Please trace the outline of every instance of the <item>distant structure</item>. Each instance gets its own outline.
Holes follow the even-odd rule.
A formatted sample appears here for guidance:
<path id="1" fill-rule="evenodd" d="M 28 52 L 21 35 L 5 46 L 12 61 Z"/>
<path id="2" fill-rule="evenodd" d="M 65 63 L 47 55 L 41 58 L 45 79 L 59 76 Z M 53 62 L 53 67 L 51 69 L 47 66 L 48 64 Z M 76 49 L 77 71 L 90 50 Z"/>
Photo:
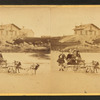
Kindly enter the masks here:
<path id="1" fill-rule="evenodd" d="M 95 36 L 100 35 L 100 28 L 93 24 L 85 24 L 83 25 L 75 26 L 74 31 L 76 36 L 77 35 L 82 35 Z"/>
<path id="2" fill-rule="evenodd" d="M 41 38 L 51 38 L 51 36 L 41 36 Z"/>
<path id="3" fill-rule="evenodd" d="M 23 28 L 20 30 L 20 34 L 21 33 L 26 37 L 34 37 L 34 33 L 31 29 L 27 29 Z"/>
<path id="4" fill-rule="evenodd" d="M 22 28 L 22 29 L 17 26 L 14 24 L 7 24 L 5 25 L 0 25 L 0 41 L 10 41 L 14 39 L 28 37 L 34 37 L 34 32 L 32 30 L 28 29 L 26 29 Z"/>

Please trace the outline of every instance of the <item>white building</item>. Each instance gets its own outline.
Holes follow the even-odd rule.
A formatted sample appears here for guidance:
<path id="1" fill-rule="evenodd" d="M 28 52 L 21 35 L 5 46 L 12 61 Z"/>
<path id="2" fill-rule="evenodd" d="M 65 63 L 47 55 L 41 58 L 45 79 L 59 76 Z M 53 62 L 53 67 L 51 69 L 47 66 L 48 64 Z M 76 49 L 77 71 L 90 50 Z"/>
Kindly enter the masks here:
<path id="1" fill-rule="evenodd" d="M 85 24 L 83 25 L 75 26 L 74 31 L 76 36 L 77 35 L 81 35 L 94 36 L 100 35 L 100 28 L 93 24 Z"/>
<path id="2" fill-rule="evenodd" d="M 7 24 L 5 25 L 0 25 L 0 41 L 10 41 L 14 39 L 28 37 L 34 37 L 34 32 L 32 30 L 26 29 L 22 29 L 17 26 L 14 24 Z"/>

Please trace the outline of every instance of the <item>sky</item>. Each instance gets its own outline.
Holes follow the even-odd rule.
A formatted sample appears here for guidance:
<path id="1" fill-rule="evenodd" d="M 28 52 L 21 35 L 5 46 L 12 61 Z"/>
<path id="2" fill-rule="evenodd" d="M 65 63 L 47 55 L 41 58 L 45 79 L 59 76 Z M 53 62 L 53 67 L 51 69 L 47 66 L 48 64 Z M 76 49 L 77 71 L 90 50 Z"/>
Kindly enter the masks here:
<path id="1" fill-rule="evenodd" d="M 24 26 L 24 28 L 31 29 L 33 30 L 34 34 L 34 36 L 38 37 L 43 36 L 57 36 L 70 35 L 74 34 L 74 30 L 75 25 L 86 24 L 92 23 L 100 27 L 100 7 L 50 7 L 52 8 L 48 7 L 15 7 L 0 7 L 0 24 L 8 24 L 12 23 L 16 25 L 21 28 Z"/>
<path id="2" fill-rule="evenodd" d="M 31 29 L 33 30 L 34 34 L 34 36 L 38 36 L 36 37 L 40 36 L 50 34 L 50 11 L 47 7 L 46 9 L 44 8 L 0 8 L 0 23 L 3 24 L 8 24 L 12 23 L 16 25 L 21 28 L 24 26 L 24 28 Z"/>

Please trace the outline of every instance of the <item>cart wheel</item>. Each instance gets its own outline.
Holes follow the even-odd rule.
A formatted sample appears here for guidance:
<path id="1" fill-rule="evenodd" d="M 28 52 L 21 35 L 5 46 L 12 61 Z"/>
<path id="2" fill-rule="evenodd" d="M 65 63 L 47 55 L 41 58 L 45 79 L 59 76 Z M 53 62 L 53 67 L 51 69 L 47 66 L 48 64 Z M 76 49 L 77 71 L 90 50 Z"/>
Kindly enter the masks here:
<path id="1" fill-rule="evenodd" d="M 87 67 L 85 72 L 88 73 L 90 72 L 90 69 L 88 68 Z"/>
<path id="2" fill-rule="evenodd" d="M 78 66 L 73 66 L 73 71 L 77 71 L 78 70 Z"/>

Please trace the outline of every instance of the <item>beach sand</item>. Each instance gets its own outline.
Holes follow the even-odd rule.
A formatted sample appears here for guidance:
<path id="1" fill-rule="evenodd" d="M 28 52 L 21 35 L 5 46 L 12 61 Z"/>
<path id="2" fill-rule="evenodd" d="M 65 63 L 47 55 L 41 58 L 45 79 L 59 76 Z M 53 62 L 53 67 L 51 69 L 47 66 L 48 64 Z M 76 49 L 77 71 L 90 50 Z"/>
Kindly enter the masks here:
<path id="1" fill-rule="evenodd" d="M 60 53 L 61 52 L 52 51 L 51 54 L 51 63 L 52 67 L 51 65 L 52 69 L 51 67 L 52 71 L 52 93 L 63 94 L 68 94 L 73 93 L 71 94 L 78 93 L 84 93 L 82 94 L 91 93 L 100 93 L 100 70 L 99 68 L 98 73 L 85 73 L 84 69 L 80 69 L 79 71 L 75 72 L 72 70 L 72 68 L 67 69 L 69 70 L 65 69 L 65 71 L 59 71 L 59 67 L 57 62 L 58 56 Z M 81 53 L 82 58 L 85 60 L 86 60 L 87 63 L 91 62 L 93 60 L 99 61 L 100 59 L 100 54 L 96 53 L 83 53 L 83 54 Z M 68 54 L 66 53 L 65 53 L 66 55 Z"/>
<path id="2" fill-rule="evenodd" d="M 6 61 L 7 59 L 7 63 L 10 64 L 15 60 L 20 61 L 21 61 L 22 65 L 22 66 L 20 67 L 25 68 L 25 70 L 20 69 L 20 73 L 7 73 L 7 69 L 0 69 L 0 94 L 17 94 L 15 93 L 24 95 L 27 94 L 39 94 L 48 93 L 52 92 L 49 90 L 51 89 L 50 84 L 51 86 L 50 81 L 51 83 L 50 78 L 51 78 L 50 75 L 50 58 L 49 60 L 50 54 L 47 55 L 48 59 L 46 58 L 40 57 L 39 54 L 31 53 L 3 53 L 3 56 Z M 40 66 L 37 71 L 35 76 L 34 71 L 32 75 L 32 71 L 31 70 L 27 72 L 27 70 L 26 69 L 29 68 L 31 64 L 33 64 L 34 63 L 39 63 L 40 65 Z"/>
<path id="3" fill-rule="evenodd" d="M 14 60 L 18 60 L 22 61 L 22 64 L 24 68 L 26 68 L 30 66 L 30 63 L 31 65 L 33 61 L 36 62 L 40 63 L 40 66 L 38 70 L 36 75 L 32 75 L 31 71 L 27 72 L 26 70 L 20 70 L 20 73 L 15 74 L 11 73 L 7 73 L 7 70 L 1 70 L 0 75 L 0 94 L 5 94 L 9 95 L 14 94 L 16 95 L 16 93 L 19 94 L 26 95 L 31 94 L 35 95 L 36 94 L 47 94 L 54 95 L 59 94 L 57 95 L 66 94 L 64 95 L 72 94 L 72 95 L 80 93 L 86 94 L 91 93 L 100 93 L 100 70 L 98 70 L 98 73 L 85 73 L 84 70 L 80 70 L 76 72 L 74 72 L 70 67 L 67 71 L 65 68 L 65 71 L 59 71 L 59 67 L 57 61 L 57 60 L 59 53 L 54 51 L 55 52 L 51 52 L 51 62 L 50 59 L 46 59 L 37 57 L 30 56 L 34 54 L 3 54 L 5 59 L 9 59 L 9 63 L 13 61 Z M 100 54 L 96 53 L 92 54 L 88 53 L 86 54 L 81 54 L 83 59 L 86 59 L 88 63 L 89 61 L 96 59 L 94 60 L 99 61 L 100 57 Z M 10 56 L 10 60 L 9 58 Z M 24 57 L 24 61 L 23 59 Z"/>

